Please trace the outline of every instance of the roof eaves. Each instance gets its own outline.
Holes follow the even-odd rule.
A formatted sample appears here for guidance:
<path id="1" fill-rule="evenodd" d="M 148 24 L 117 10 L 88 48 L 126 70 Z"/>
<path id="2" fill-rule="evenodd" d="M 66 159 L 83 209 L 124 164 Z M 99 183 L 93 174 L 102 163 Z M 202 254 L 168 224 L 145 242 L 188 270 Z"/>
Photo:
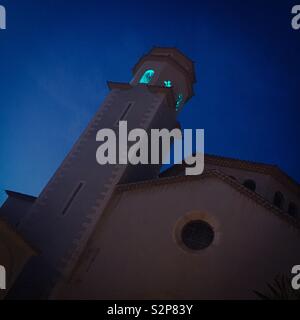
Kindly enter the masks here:
<path id="1" fill-rule="evenodd" d="M 9 190 L 5 190 L 6 194 L 10 197 L 12 197 L 17 199 L 21 199 L 27 201 L 34 202 L 37 198 L 37 197 L 21 193 Z"/>
<path id="2" fill-rule="evenodd" d="M 213 169 L 214 170 L 206 170 L 203 174 L 196 176 L 176 176 L 160 178 L 156 179 L 133 183 L 124 184 L 118 185 L 116 191 L 119 192 L 127 191 L 142 188 L 146 188 L 152 186 L 156 186 L 164 184 L 168 184 L 199 180 L 204 179 L 208 177 L 215 177 L 220 179 L 230 185 L 238 191 L 243 194 L 247 196 L 254 201 L 269 210 L 276 214 L 279 218 L 290 224 L 296 228 L 300 231 L 300 222 L 291 217 L 285 212 L 274 205 L 266 199 L 257 193 L 250 190 L 235 180 L 221 172 Z"/>

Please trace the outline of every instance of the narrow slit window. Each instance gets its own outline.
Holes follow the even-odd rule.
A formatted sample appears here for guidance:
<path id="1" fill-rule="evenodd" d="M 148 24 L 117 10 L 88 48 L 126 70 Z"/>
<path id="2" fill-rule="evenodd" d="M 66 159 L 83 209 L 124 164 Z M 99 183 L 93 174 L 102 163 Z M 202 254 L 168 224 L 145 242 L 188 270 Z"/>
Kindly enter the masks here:
<path id="1" fill-rule="evenodd" d="M 129 102 L 123 112 L 121 116 L 119 121 L 120 121 L 124 120 L 128 113 L 130 108 L 131 108 L 131 107 L 133 103 L 131 102 Z"/>
<path id="2" fill-rule="evenodd" d="M 67 211 L 70 207 L 72 203 L 76 196 L 82 188 L 84 184 L 83 182 L 80 182 L 76 188 L 73 192 L 71 196 L 65 206 L 62 212 L 62 215 L 65 215 Z"/>

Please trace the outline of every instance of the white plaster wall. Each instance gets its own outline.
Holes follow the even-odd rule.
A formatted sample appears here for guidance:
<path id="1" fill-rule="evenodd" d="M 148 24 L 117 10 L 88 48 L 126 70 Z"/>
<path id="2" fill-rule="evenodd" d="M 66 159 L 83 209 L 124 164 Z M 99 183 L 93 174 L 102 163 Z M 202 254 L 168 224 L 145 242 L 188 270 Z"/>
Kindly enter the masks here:
<path id="1" fill-rule="evenodd" d="M 201 180 L 156 186 L 126 192 L 116 195 L 99 222 L 69 282 L 57 288 L 56 298 L 103 299 L 213 299 L 249 299 L 256 298 L 252 290 L 265 291 L 267 281 L 272 281 L 277 274 L 282 273 L 289 274 L 292 266 L 300 262 L 300 232 L 273 212 L 261 206 L 218 178 L 210 177 Z M 195 254 L 184 250 L 176 240 L 177 227 L 182 223 L 182 219 L 199 218 L 211 223 L 215 231 L 215 238 L 211 246 Z"/>

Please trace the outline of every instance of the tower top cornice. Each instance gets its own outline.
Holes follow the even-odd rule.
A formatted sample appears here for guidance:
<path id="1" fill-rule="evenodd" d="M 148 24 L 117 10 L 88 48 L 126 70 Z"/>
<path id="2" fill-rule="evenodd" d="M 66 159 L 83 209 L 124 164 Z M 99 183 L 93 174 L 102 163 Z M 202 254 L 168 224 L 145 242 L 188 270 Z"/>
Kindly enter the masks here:
<path id="1" fill-rule="evenodd" d="M 182 68 L 192 83 L 196 82 L 195 70 L 194 66 L 194 62 L 190 59 L 178 49 L 174 47 L 153 47 L 147 54 L 143 55 L 135 65 L 132 70 L 134 75 L 139 68 L 146 60 L 170 60 L 170 62 L 175 63 Z"/>

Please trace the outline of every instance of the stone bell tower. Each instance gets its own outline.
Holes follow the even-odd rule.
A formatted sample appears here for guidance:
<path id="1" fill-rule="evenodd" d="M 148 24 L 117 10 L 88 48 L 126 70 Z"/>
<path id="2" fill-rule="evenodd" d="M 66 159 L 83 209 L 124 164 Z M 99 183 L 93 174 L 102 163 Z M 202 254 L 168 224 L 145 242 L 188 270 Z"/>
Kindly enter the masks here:
<path id="1" fill-rule="evenodd" d="M 194 67 L 192 61 L 175 48 L 153 48 L 150 52 L 141 58 L 133 68 L 133 80 L 129 83 L 107 82 L 110 91 L 103 103 L 62 163 L 39 196 L 32 208 L 28 217 L 21 226 L 20 231 L 40 252 L 39 256 L 32 259 L 25 269 L 21 278 L 23 288 L 27 286 L 31 288 L 30 297 L 46 297 L 59 278 L 68 276 L 84 247 L 95 225 L 102 213 L 118 183 L 152 178 L 157 176 L 160 166 L 143 165 L 115 164 L 99 165 L 96 160 L 96 151 L 100 144 L 95 139 L 98 129 L 109 128 L 117 132 L 118 122 L 125 119 L 128 124 L 128 130 L 135 128 L 144 128 L 148 133 L 151 128 L 159 129 L 166 128 L 171 130 L 177 126 L 176 115 L 183 107 L 186 101 L 193 96 L 193 84 L 195 80 Z M 28 295 L 25 291 L 20 295 Z"/>

